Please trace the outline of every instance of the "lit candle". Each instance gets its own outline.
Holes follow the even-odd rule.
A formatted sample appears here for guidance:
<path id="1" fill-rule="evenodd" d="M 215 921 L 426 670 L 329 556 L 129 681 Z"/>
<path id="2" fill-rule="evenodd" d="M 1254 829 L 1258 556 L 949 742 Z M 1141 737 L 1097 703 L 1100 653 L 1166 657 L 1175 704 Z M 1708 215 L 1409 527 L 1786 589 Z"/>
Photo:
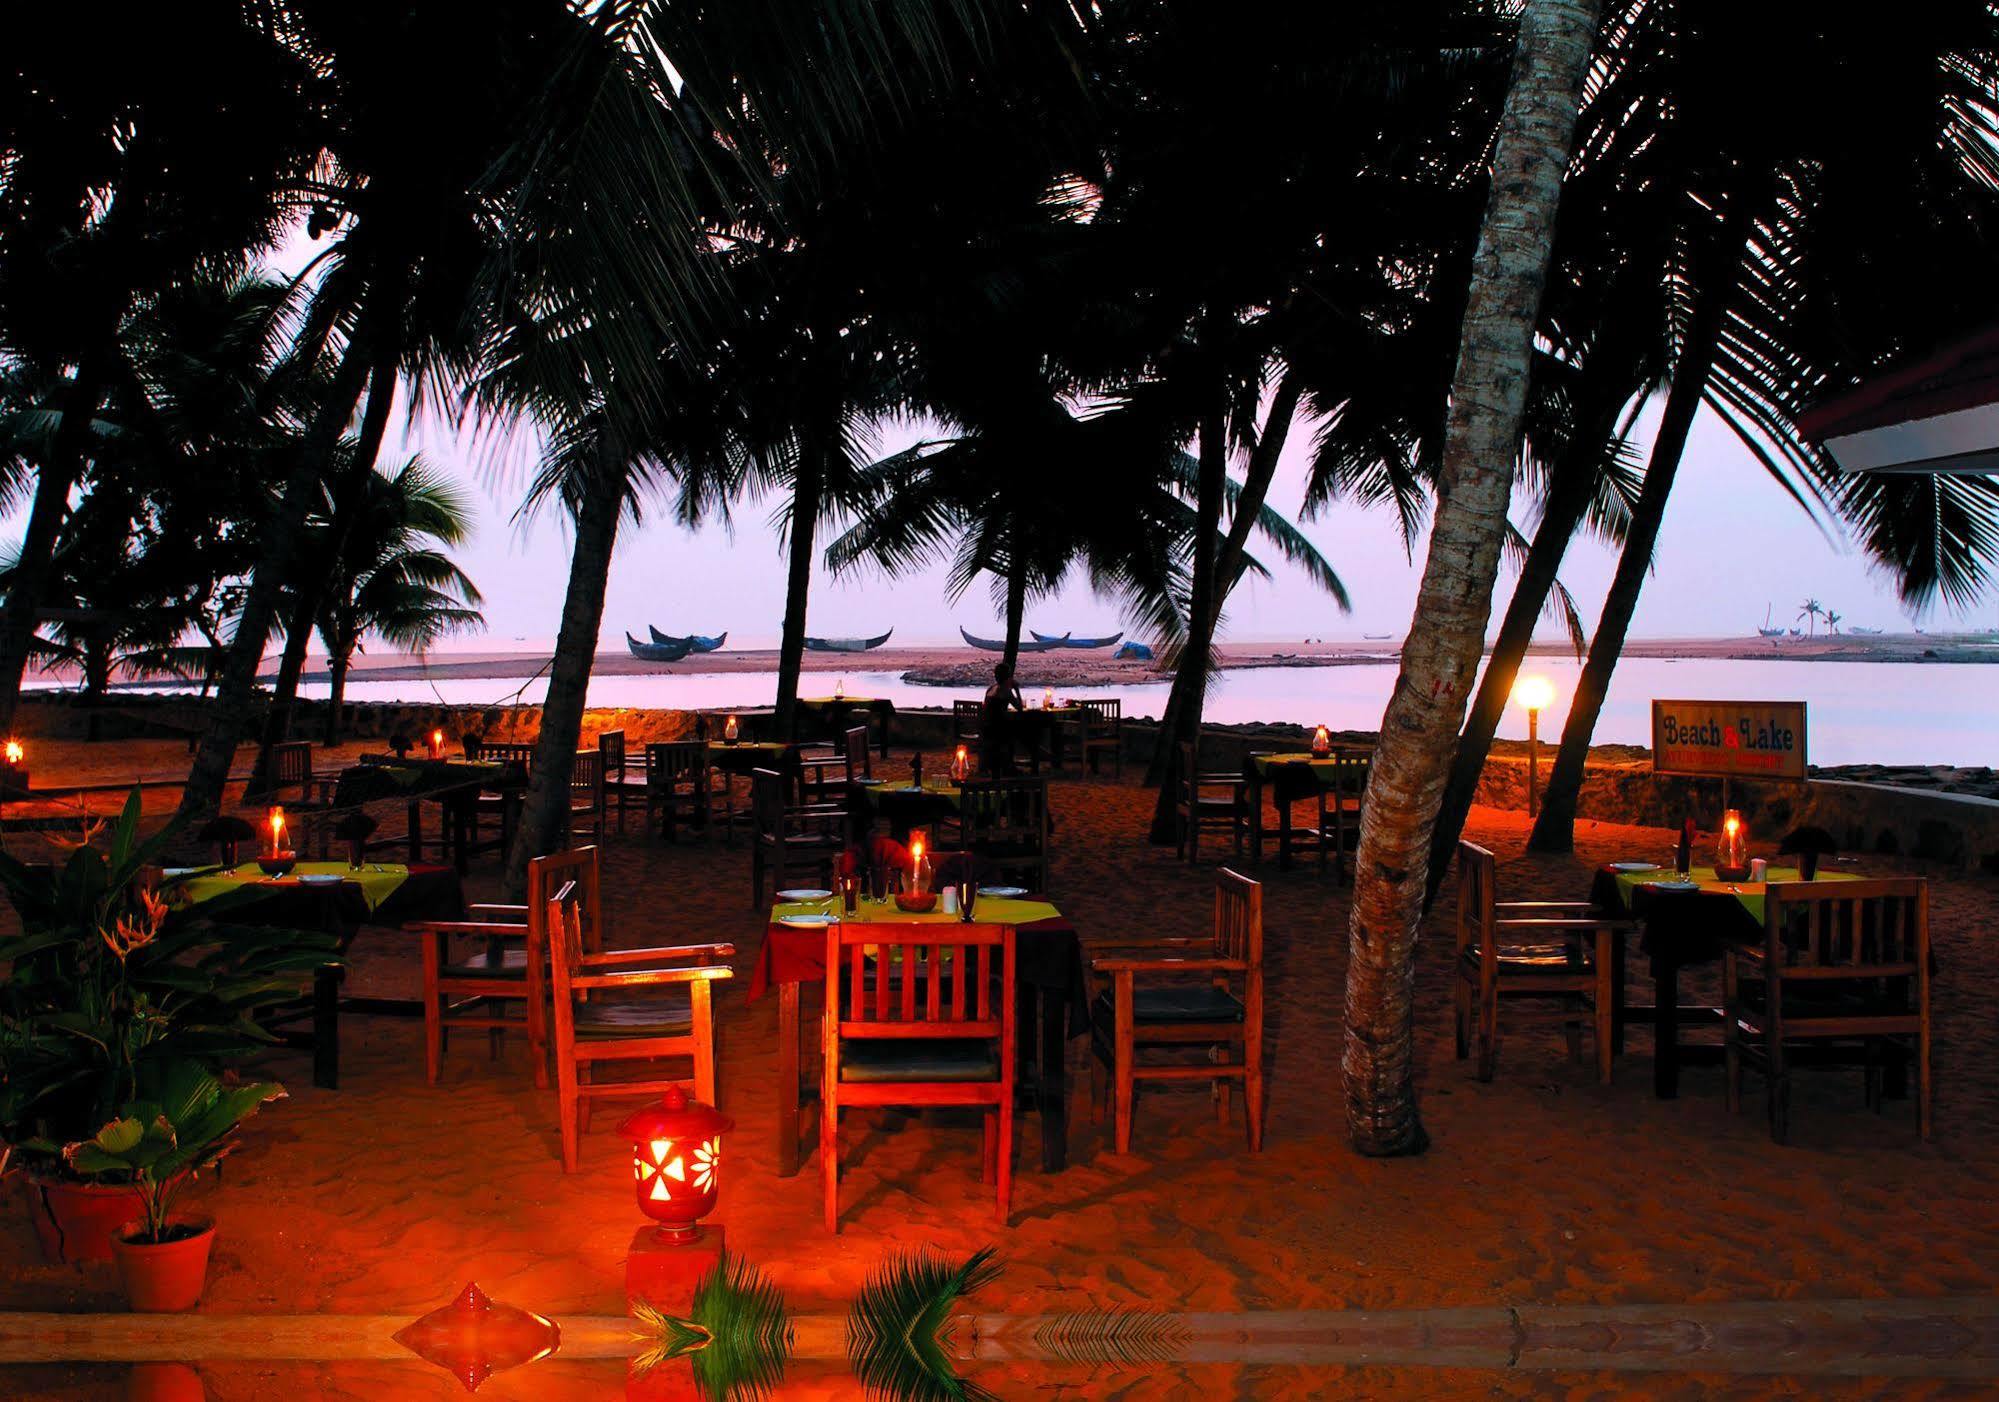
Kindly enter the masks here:
<path id="1" fill-rule="evenodd" d="M 737 716 L 730 714 L 726 720 L 724 730 L 724 738 L 727 743 L 735 743 L 739 736 L 739 724 Z"/>
<path id="2" fill-rule="evenodd" d="M 840 678 L 836 682 L 834 693 L 834 698 L 837 700 L 844 699 L 844 678 Z"/>
<path id="3" fill-rule="evenodd" d="M 1042 701 L 1044 709 L 1053 709 L 1055 705 L 1055 695 L 1052 686 L 1044 688 Z"/>
<path id="4" fill-rule="evenodd" d="M 955 749 L 952 770 L 953 779 L 961 781 L 965 779 L 969 771 L 968 747 L 960 743 Z"/>
<path id="5" fill-rule="evenodd" d="M 1322 724 L 1316 727 L 1311 744 L 1311 751 L 1313 755 L 1321 757 L 1329 755 L 1330 751 L 1330 733 L 1328 727 Z"/>
<path id="6" fill-rule="evenodd" d="M 440 729 L 433 729 L 430 738 L 430 746 L 432 759 L 442 759 L 444 752 L 444 732 Z"/>
<path id="7" fill-rule="evenodd" d="M 271 838 L 270 855 L 275 858 L 283 852 L 283 838 L 286 828 L 286 821 L 282 807 L 272 807 L 269 812 L 268 822 Z"/>
<path id="8" fill-rule="evenodd" d="M 24 749 L 18 740 L 10 738 L 5 742 L 5 752 L 6 762 L 9 767 L 19 768 L 24 757 Z"/>
<path id="9" fill-rule="evenodd" d="M 911 844 L 912 866 L 912 892 L 920 894 L 927 890 L 931 873 L 926 854 L 926 844 L 923 836 L 920 834 L 913 836 Z"/>

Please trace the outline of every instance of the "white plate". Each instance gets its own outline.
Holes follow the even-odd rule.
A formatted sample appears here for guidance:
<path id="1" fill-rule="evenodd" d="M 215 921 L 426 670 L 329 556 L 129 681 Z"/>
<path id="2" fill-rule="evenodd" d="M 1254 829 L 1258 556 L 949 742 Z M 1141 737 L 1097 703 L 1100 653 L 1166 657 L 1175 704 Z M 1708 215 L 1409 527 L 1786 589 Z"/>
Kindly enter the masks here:
<path id="1" fill-rule="evenodd" d="M 1005 899 L 1018 898 L 1029 894 L 1027 889 L 1015 886 L 980 886 L 977 892 L 978 896 Z"/>
<path id="2" fill-rule="evenodd" d="M 777 891 L 776 896 L 779 901 L 797 903 L 830 899 L 834 893 L 830 890 L 815 888 L 796 888 Z"/>
<path id="3" fill-rule="evenodd" d="M 1656 870 L 1661 870 L 1660 864 L 1649 862 L 1616 862 L 1609 864 L 1612 870 L 1624 873 L 1629 873 Z"/>
<path id="4" fill-rule="evenodd" d="M 806 914 L 778 916 L 777 923 L 786 927 L 805 929 L 822 929 L 837 923 L 837 917 L 830 915 Z"/>
<path id="5" fill-rule="evenodd" d="M 884 779 L 869 777 L 857 777 L 849 782 L 859 786 L 870 787 L 879 786 L 885 783 Z"/>
<path id="6" fill-rule="evenodd" d="M 315 873 L 311 874 L 302 874 L 297 878 L 300 884 L 310 886 L 332 886 L 342 884 L 346 878 L 338 874 L 332 873 Z"/>
<path id="7" fill-rule="evenodd" d="M 1697 882 L 1672 880 L 1646 883 L 1653 890 L 1676 892 L 1696 892 L 1702 888 Z"/>

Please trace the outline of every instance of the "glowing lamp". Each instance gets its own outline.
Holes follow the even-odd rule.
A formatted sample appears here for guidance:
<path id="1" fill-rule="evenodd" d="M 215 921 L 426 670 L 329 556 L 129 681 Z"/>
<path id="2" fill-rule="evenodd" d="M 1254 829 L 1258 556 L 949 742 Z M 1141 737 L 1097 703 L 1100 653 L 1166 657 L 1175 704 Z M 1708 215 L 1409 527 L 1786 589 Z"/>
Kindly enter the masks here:
<path id="1" fill-rule="evenodd" d="M 444 756 L 444 732 L 440 729 L 433 729 L 429 737 L 428 745 L 430 758 L 434 760 L 442 760 Z"/>
<path id="2" fill-rule="evenodd" d="M 11 768 L 19 768 L 24 758 L 24 749 L 18 740 L 10 738 L 5 743 L 5 758 L 7 766 Z"/>
<path id="3" fill-rule="evenodd" d="M 1738 810 L 1730 809 L 1725 812 L 1717 842 L 1715 861 L 1716 876 L 1719 880 L 1735 882 L 1747 879 L 1751 868 L 1747 850 L 1747 829 Z"/>
<path id="4" fill-rule="evenodd" d="M 24 763 L 25 749 L 17 739 L 9 738 L 4 745 L 4 777 L 0 777 L 0 789 L 18 793 L 28 790 L 30 786 L 30 778 Z"/>
<path id="5" fill-rule="evenodd" d="M 910 891 L 919 895 L 932 889 L 933 867 L 928 851 L 927 834 L 919 830 L 911 835 L 910 849 L 912 866 Z"/>
<path id="6" fill-rule="evenodd" d="M 738 741 L 740 733 L 739 721 L 737 715 L 731 714 L 726 719 L 724 729 L 724 739 L 726 743 L 733 744 Z"/>
<path id="7" fill-rule="evenodd" d="M 1517 680 L 1512 693 L 1514 701 L 1532 715 L 1544 710 L 1554 700 L 1554 690 L 1551 682 L 1543 676 L 1523 676 Z"/>
<path id="8" fill-rule="evenodd" d="M 718 1197 L 721 1136 L 734 1128 L 734 1122 L 702 1102 L 690 1101 L 678 1085 L 670 1087 L 660 1102 L 637 1111 L 620 1124 L 619 1133 L 632 1142 L 636 1201 L 640 1212 L 658 1224 L 652 1239 L 661 1244 L 686 1245 L 701 1238 L 700 1219 L 714 1211 Z"/>
<path id="9" fill-rule="evenodd" d="M 1055 694 L 1052 686 L 1043 688 L 1042 706 L 1044 710 L 1055 709 Z"/>
<path id="10" fill-rule="evenodd" d="M 968 747 L 960 743 L 955 749 L 951 769 L 951 776 L 953 780 L 961 782 L 967 778 L 970 773 Z"/>
<path id="11" fill-rule="evenodd" d="M 1311 752 L 1314 757 L 1323 758 L 1330 755 L 1331 747 L 1331 738 L 1329 728 L 1323 724 L 1316 727 L 1311 742 Z"/>
<path id="12" fill-rule="evenodd" d="M 269 855 L 277 858 L 284 850 L 284 838 L 287 828 L 287 823 L 282 806 L 274 806 L 269 811 L 267 822 L 267 829 L 270 835 Z"/>
<path id="13" fill-rule="evenodd" d="M 266 826 L 270 841 L 269 851 L 258 858 L 258 866 L 267 877 L 277 878 L 288 874 L 296 864 L 296 853 L 288 849 L 285 842 L 287 824 L 282 807 L 274 806 L 269 810 Z"/>
<path id="14" fill-rule="evenodd" d="M 833 695 L 835 700 L 843 700 L 845 695 L 844 688 L 844 678 L 837 679 Z"/>

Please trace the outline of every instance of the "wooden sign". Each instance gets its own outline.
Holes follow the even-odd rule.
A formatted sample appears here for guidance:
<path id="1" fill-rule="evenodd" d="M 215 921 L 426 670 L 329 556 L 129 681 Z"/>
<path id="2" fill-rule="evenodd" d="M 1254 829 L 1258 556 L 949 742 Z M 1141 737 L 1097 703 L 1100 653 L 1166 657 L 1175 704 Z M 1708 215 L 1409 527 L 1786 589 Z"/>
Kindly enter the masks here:
<path id="1" fill-rule="evenodd" d="M 1655 773 L 1800 781 L 1806 777 L 1806 707 L 1804 702 L 1768 702 L 1655 700 L 1652 704 L 1652 745 Z"/>

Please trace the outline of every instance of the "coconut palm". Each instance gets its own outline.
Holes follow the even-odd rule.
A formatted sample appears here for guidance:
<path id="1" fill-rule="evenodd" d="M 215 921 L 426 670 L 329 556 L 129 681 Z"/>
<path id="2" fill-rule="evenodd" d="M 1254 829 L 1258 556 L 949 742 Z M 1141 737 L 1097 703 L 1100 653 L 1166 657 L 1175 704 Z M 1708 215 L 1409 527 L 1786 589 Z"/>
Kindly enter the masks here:
<path id="1" fill-rule="evenodd" d="M 1796 616 L 1808 619 L 1808 632 L 1809 636 L 1815 636 L 1815 629 L 1818 618 L 1823 615 L 1824 609 L 1821 603 L 1815 599 L 1807 599 L 1800 607 Z"/>
<path id="2" fill-rule="evenodd" d="M 1417 1112 L 1413 1079 L 1414 948 L 1421 911 L 1428 841 L 1479 657 L 1503 540 L 1534 329 L 1553 240 L 1553 227 L 1595 30 L 1596 8 L 1586 0 L 1532 0 L 1522 12 L 1512 77 L 1494 146 L 1492 192 L 1474 263 L 1454 381 L 1431 545 L 1393 696 L 1386 713 L 1365 799 L 1350 928 L 1343 1063 L 1349 1132 L 1360 1152 L 1377 1155 L 1418 1152 L 1428 1143 Z"/>
<path id="3" fill-rule="evenodd" d="M 422 654 L 444 637 L 482 627 L 479 593 L 470 580 L 439 548 L 462 544 L 469 535 L 472 518 L 468 504 L 455 488 L 431 474 L 419 458 L 412 458 L 393 474 L 370 472 L 359 501 L 345 503 L 356 519 L 340 523 L 333 492 L 327 493 L 326 514 L 307 545 L 307 558 L 324 576 L 317 630 L 327 650 L 330 683 L 325 742 L 336 744 L 345 685 L 353 657 L 373 635 L 401 651 Z"/>
<path id="4" fill-rule="evenodd" d="M 1825 616 L 1828 625 L 1829 633 L 1837 635 L 1838 625 L 1843 616 L 1835 611 L 1827 610 Z"/>
<path id="5" fill-rule="evenodd" d="M 116 382 L 120 328 L 135 301 L 174 283 L 210 261 L 239 259 L 274 240 L 286 188 L 312 161 L 306 66 L 276 39 L 272 15 L 252 0 L 208 0 L 188 6 L 141 7 L 110 22 L 85 7 L 50 7 L 20 20 L 0 62 L 0 308 L 0 355 L 42 377 L 50 387 L 43 406 L 59 420 L 32 472 L 33 494 L 27 530 L 0 624 L 0 729 L 12 718 L 41 591 L 71 494 L 90 454 L 92 421 Z M 206 74 L 198 84 L 161 55 L 199 52 Z"/>

